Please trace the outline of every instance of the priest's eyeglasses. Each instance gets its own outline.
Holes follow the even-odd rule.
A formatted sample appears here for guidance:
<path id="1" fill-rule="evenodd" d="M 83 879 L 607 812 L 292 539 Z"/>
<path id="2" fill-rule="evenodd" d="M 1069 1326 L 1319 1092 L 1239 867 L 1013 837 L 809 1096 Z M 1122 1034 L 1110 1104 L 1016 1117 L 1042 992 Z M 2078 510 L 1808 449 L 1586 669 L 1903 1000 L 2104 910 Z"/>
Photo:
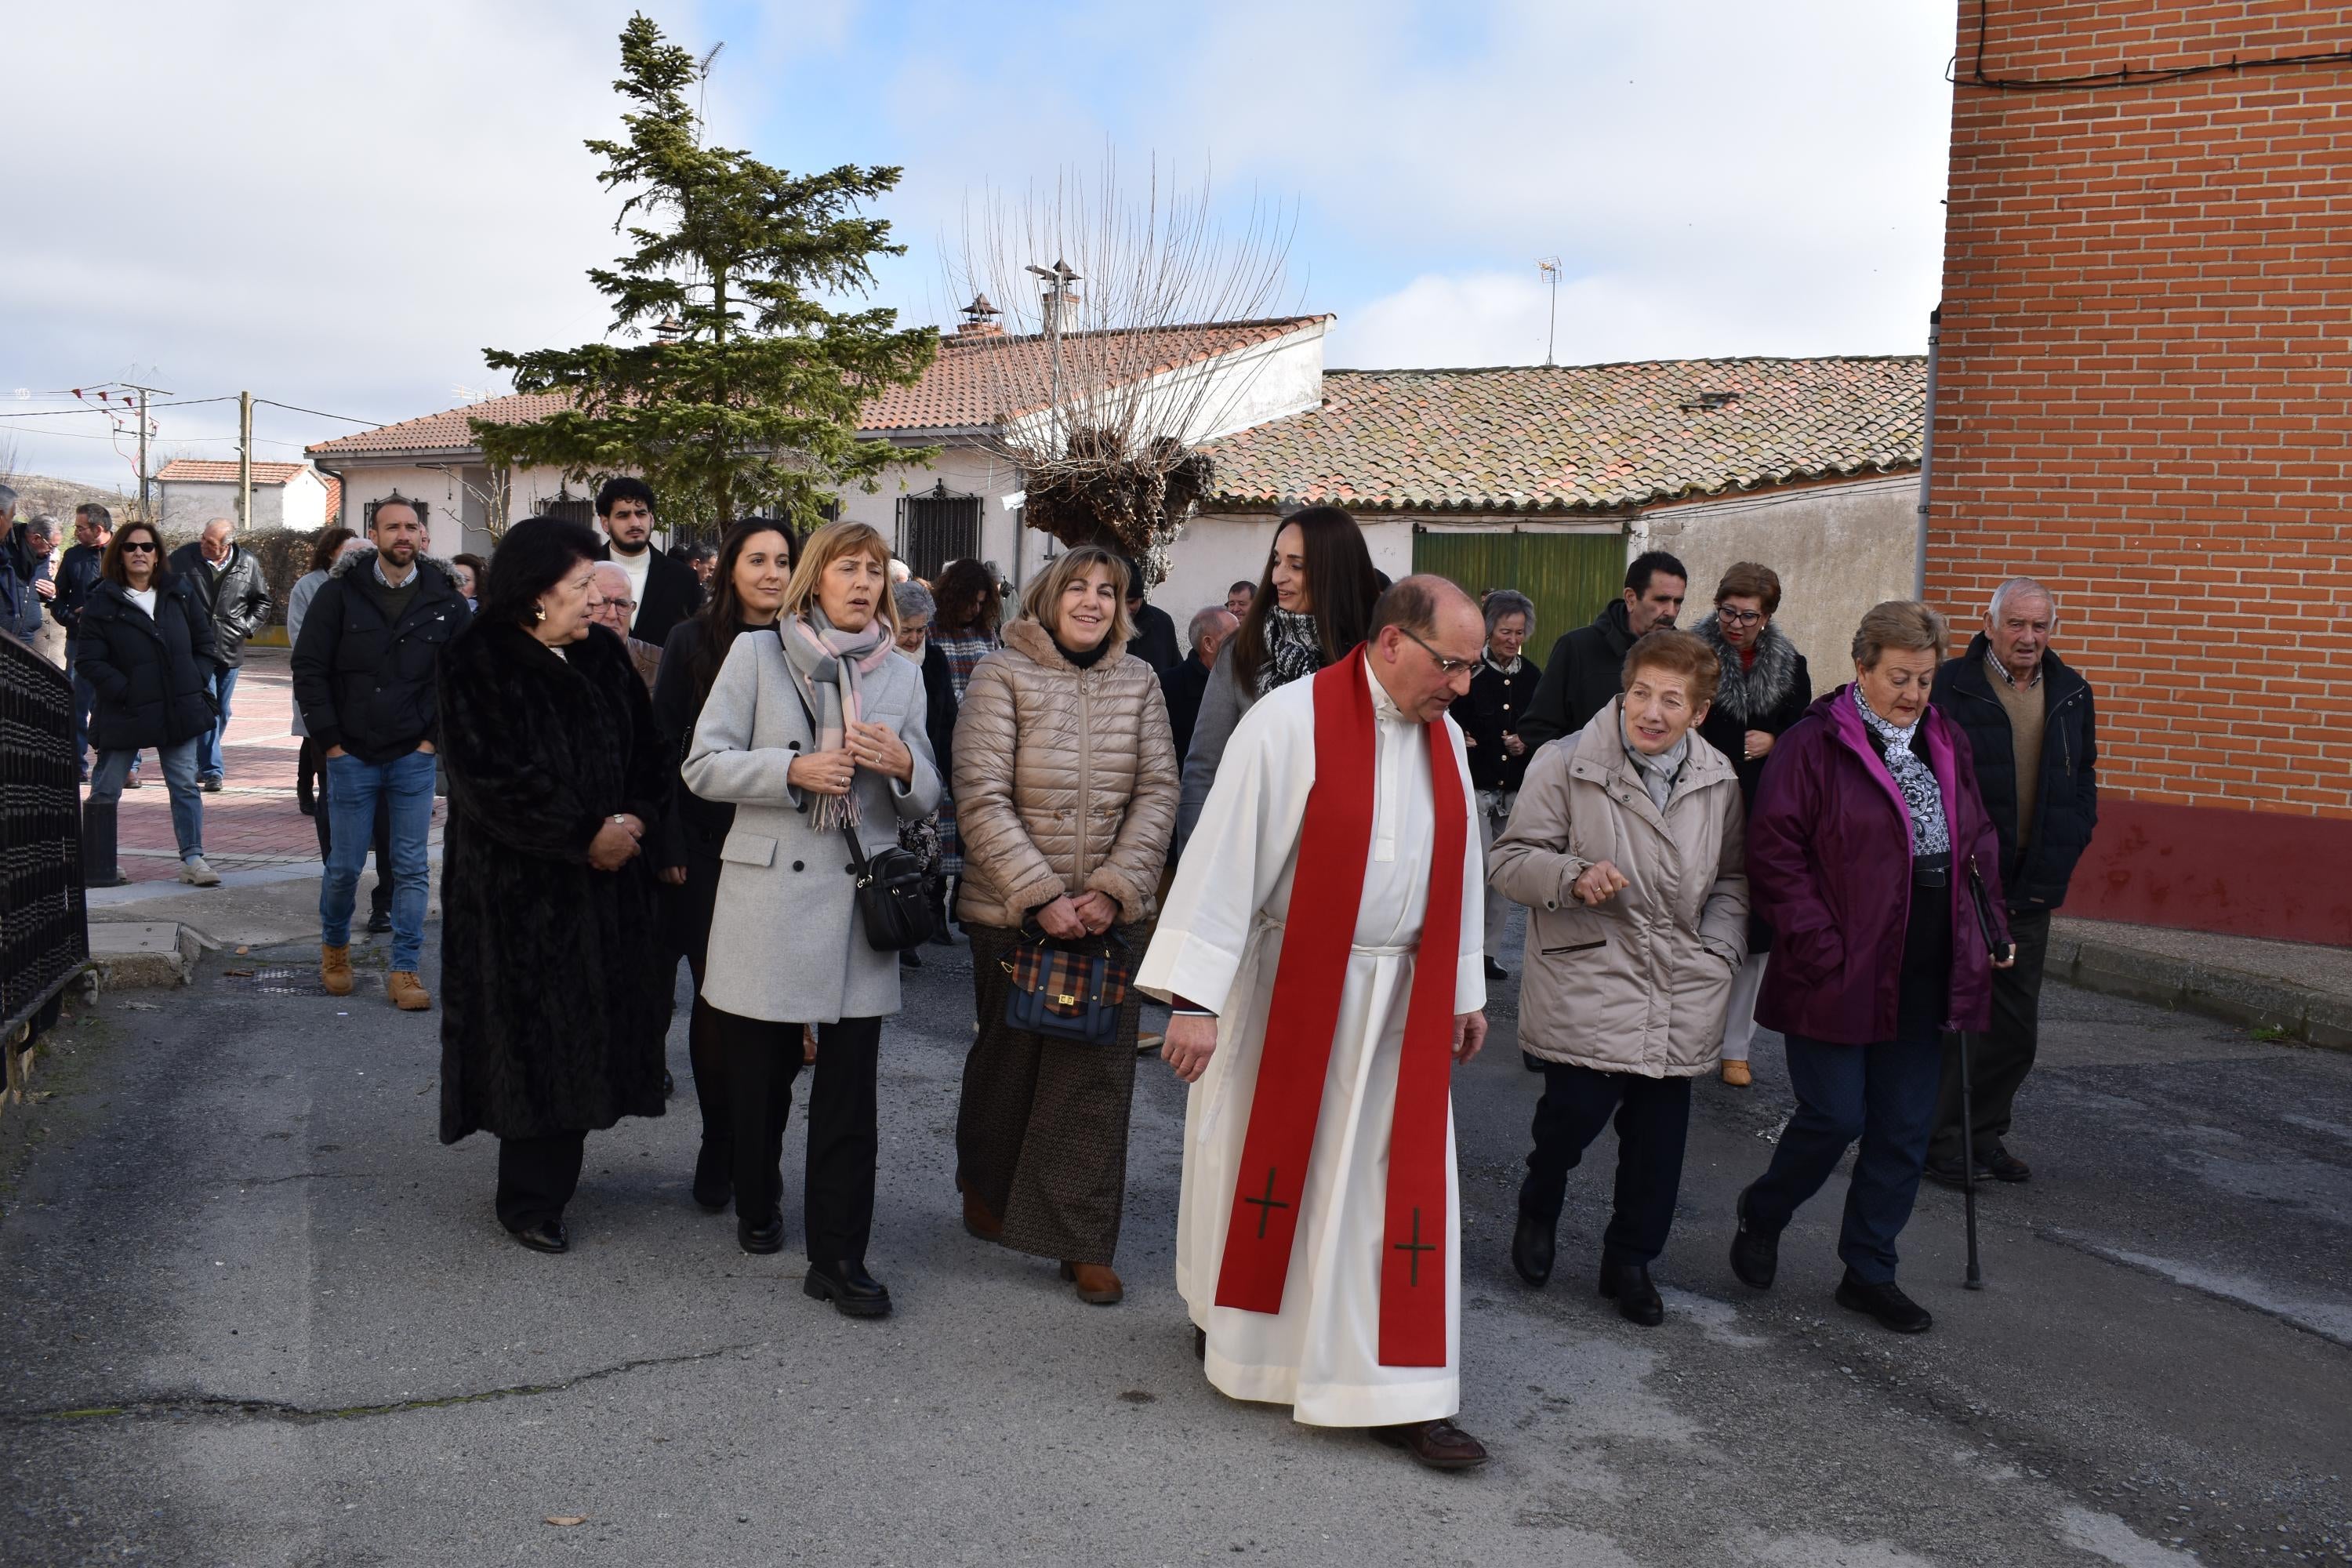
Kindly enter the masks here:
<path id="1" fill-rule="evenodd" d="M 1423 648 L 1435 662 L 1443 675 L 1450 679 L 1462 672 L 1473 668 L 1476 662 L 1476 658 L 1454 658 L 1441 654 L 1424 639 L 1406 627 L 1399 626 L 1401 633 Z"/>

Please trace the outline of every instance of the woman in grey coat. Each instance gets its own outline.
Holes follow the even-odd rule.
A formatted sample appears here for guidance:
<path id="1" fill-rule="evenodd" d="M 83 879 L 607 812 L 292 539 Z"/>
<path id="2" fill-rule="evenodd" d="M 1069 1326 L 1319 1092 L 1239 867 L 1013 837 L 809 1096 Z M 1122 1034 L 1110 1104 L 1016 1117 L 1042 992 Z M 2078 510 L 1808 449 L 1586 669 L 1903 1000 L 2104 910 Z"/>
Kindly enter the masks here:
<path id="1" fill-rule="evenodd" d="M 941 792 L 925 730 L 926 699 L 919 671 L 895 653 L 888 546 L 870 526 L 845 521 L 825 526 L 807 542 L 785 594 L 776 631 L 740 636 L 728 655 L 698 720 L 682 778 L 696 796 L 736 806 L 722 860 L 702 988 L 725 1063 L 733 1111 L 732 1145 L 739 1241 L 747 1252 L 777 1252 L 782 1245 L 781 1147 L 805 1026 L 817 1026 L 819 1048 L 810 1100 L 804 1205 L 808 1268 L 803 1289 L 850 1316 L 885 1316 L 890 1296 L 866 1270 L 877 1159 L 877 1076 L 881 1019 L 900 1008 L 899 963 L 869 944 L 856 902 L 849 833 L 868 855 L 896 847 L 898 822 L 929 814 Z"/>

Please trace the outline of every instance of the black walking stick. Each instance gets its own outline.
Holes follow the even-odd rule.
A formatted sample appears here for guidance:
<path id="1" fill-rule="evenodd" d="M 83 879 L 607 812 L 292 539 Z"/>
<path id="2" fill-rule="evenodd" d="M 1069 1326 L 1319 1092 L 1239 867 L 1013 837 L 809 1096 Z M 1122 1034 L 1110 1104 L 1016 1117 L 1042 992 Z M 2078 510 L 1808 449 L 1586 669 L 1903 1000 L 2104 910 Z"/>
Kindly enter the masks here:
<path id="1" fill-rule="evenodd" d="M 1969 1036 L 1964 1032 L 1959 1036 L 1964 1204 L 1967 1255 L 1964 1288 L 1981 1290 L 1984 1283 L 1979 1260 L 1976 1205 L 1975 1166 L 1973 1157 L 1973 1121 Z M 1998 963 L 2003 950 L 1996 936 L 1985 888 L 1972 857 L 1969 868 L 1969 878 L 1979 931 L 1990 959 Z"/>

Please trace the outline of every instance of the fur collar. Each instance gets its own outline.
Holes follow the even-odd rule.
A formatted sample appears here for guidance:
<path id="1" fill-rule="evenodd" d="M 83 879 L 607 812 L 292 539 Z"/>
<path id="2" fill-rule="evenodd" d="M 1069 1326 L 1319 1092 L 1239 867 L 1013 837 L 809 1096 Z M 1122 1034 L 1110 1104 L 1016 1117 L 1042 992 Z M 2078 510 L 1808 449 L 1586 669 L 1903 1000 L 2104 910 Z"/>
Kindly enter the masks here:
<path id="1" fill-rule="evenodd" d="M 329 569 L 330 579 L 342 577 L 348 573 L 371 566 L 378 553 L 374 546 L 362 543 L 339 557 Z M 453 590 L 457 584 L 454 563 L 447 560 L 421 552 L 415 559 L 420 567 L 430 566 L 439 573 Z"/>
<path id="2" fill-rule="evenodd" d="M 1713 707 L 1744 726 L 1775 710 L 1787 697 L 1794 683 L 1799 655 L 1792 642 L 1774 626 L 1767 626 L 1758 644 L 1758 656 L 1752 668 L 1744 667 L 1739 653 L 1723 639 L 1717 616 L 1712 611 L 1691 629 L 1717 653 L 1722 672 Z"/>
<path id="3" fill-rule="evenodd" d="M 1003 631 L 1003 644 L 1044 667 L 1079 673 L 1041 623 L 1025 616 L 1007 625 Z M 1126 642 L 1115 637 L 1109 639 L 1100 658 L 1089 668 L 1101 669 L 1116 666 L 1124 656 Z"/>

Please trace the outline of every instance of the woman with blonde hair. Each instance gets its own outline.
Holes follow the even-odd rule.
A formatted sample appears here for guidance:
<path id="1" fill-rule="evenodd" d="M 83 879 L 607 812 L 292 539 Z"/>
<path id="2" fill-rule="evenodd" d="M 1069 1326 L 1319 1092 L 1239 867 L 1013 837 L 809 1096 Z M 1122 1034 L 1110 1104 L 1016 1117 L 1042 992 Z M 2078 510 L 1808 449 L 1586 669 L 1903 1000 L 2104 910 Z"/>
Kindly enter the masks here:
<path id="1" fill-rule="evenodd" d="M 856 899 L 858 862 L 897 847 L 898 823 L 930 813 L 941 790 L 925 732 L 921 674 L 895 652 L 889 547 L 871 526 L 843 521 L 822 528 L 803 545 L 774 627 L 737 637 L 707 695 L 682 773 L 687 786 L 702 800 L 731 804 L 701 989 L 720 1048 L 730 1102 L 732 1183 L 740 1243 L 748 1253 L 773 1253 L 782 1247 L 781 1149 L 805 1026 L 816 1026 L 820 1047 L 810 1097 L 805 1193 L 806 1293 L 857 1318 L 887 1315 L 890 1295 L 866 1269 L 878 1152 L 877 1078 L 881 1021 L 901 1005 L 896 953 L 875 946 Z"/>
<path id="2" fill-rule="evenodd" d="M 1157 911 L 1156 894 L 1179 796 L 1178 769 L 1161 687 L 1150 665 L 1129 652 L 1128 564 L 1111 551 L 1088 545 L 1066 552 L 1027 585 L 1021 617 L 1004 629 L 1004 647 L 979 661 L 965 693 L 954 736 L 955 787 L 966 856 L 957 910 L 971 942 L 979 1035 L 966 1063 L 958 1123 L 959 1177 L 967 1229 L 984 1239 L 1056 1260 L 1083 1301 L 1106 1305 L 1119 1300 L 1123 1288 L 1111 1265 L 1119 1231 L 1141 992 L 1130 988 L 1117 1016 L 1116 1038 L 1098 1044 L 1050 1037 L 1007 1022 L 1008 963 L 1028 931 L 1066 942 L 1112 936 L 1139 960 Z"/>

